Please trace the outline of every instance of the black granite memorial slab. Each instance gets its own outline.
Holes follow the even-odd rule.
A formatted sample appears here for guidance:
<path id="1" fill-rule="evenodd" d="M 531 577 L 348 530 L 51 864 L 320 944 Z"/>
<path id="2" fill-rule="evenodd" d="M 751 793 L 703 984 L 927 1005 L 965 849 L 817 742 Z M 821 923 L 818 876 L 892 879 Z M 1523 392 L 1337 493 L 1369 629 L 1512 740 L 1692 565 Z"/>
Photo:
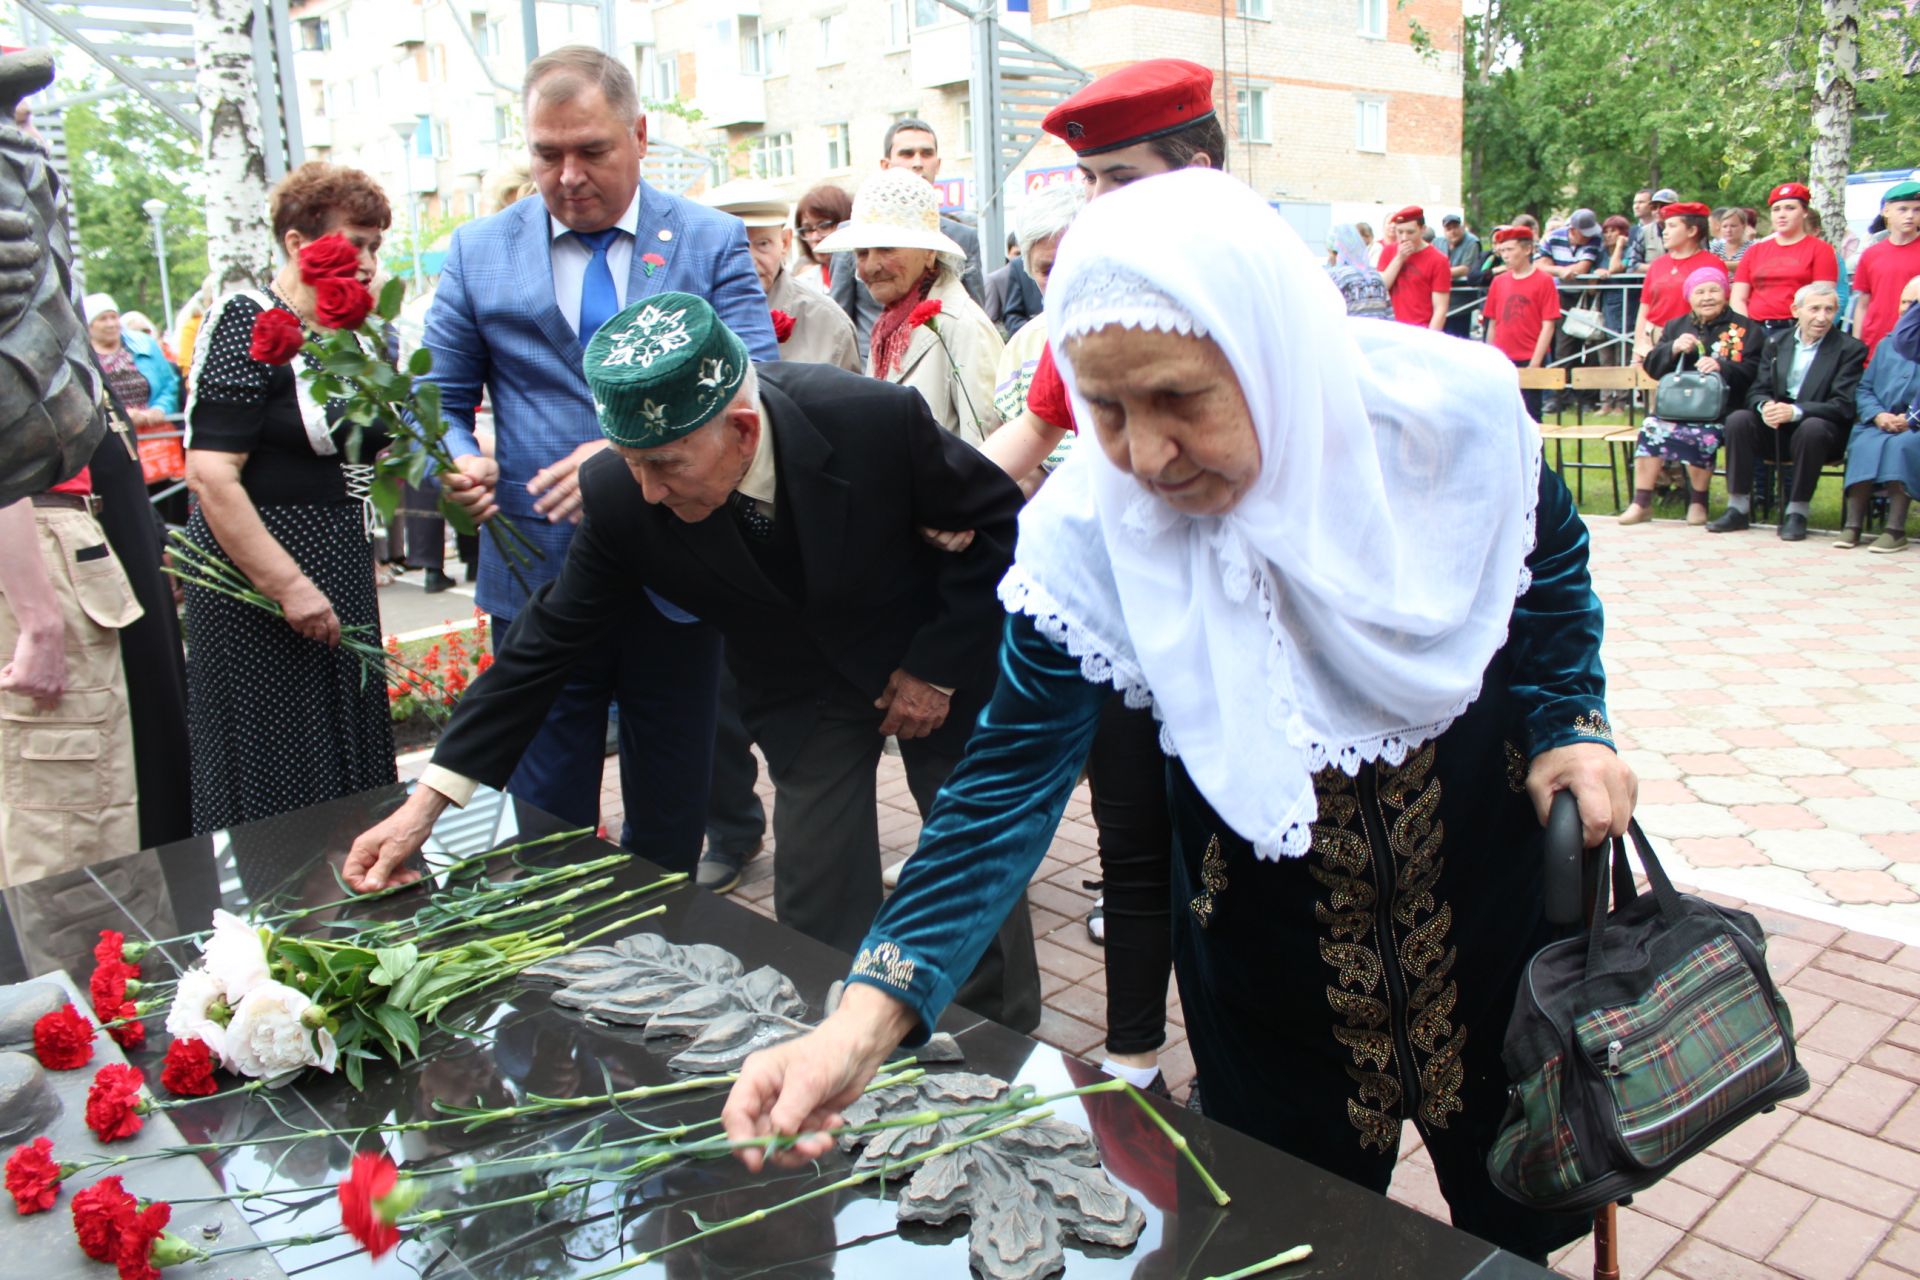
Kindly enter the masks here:
<path id="1" fill-rule="evenodd" d="M 647 1037 L 644 1025 L 603 1022 L 552 1002 L 557 983 L 520 978 L 457 1004 L 451 1023 L 479 1037 L 427 1036 L 418 1062 L 369 1068 L 364 1091 L 310 1070 L 288 1087 L 208 1100 L 170 1113 L 188 1141 L 247 1141 L 203 1160 L 224 1188 L 261 1194 L 236 1206 L 263 1240 L 324 1232 L 340 1222 L 333 1192 L 355 1150 L 386 1150 L 405 1170 L 468 1169 L 466 1177 L 433 1177 L 420 1207 L 449 1209 L 543 1190 L 569 1163 L 515 1163 L 533 1152 L 573 1151 L 580 1168 L 608 1158 L 603 1147 L 655 1127 L 712 1121 L 723 1097 L 716 1089 L 588 1115 L 544 1116 L 468 1130 L 454 1123 L 400 1135 L 351 1134 L 286 1142 L 294 1134 L 442 1117 L 435 1104 L 497 1106 L 685 1079 L 667 1064 L 689 1041 Z M 1276 1273 L 1285 1278 L 1340 1276 L 1384 1280 L 1512 1280 L 1549 1273 L 1478 1240 L 1182 1109 L 1161 1108 L 1234 1201 L 1221 1209 L 1130 1100 L 1108 1094 L 1058 1103 L 1057 1117 L 1089 1130 L 1107 1176 L 1145 1212 L 1146 1226 L 1132 1249 L 1065 1243 L 1066 1277 L 1207 1277 L 1235 1271 L 1299 1243 L 1312 1245 L 1313 1257 Z M 58 966 L 85 974 L 98 928 L 162 943 L 144 964 L 154 978 L 189 968 L 198 952 L 180 937 L 208 927 L 216 906 L 242 913 L 323 906 L 345 893 L 334 874 L 353 836 L 395 808 L 405 791 L 394 786 L 63 876 L 27 901 L 10 890 L 0 908 L 0 981 L 16 981 Z M 690 1235 L 708 1223 L 771 1206 L 846 1175 L 853 1159 L 838 1152 L 808 1170 L 751 1176 L 733 1159 L 686 1161 L 643 1178 L 596 1182 L 561 1199 L 410 1231 L 381 1271 L 480 1280 L 587 1276 Z M 898 1184 L 850 1189 L 671 1253 L 623 1275 L 687 1277 L 965 1277 L 970 1273 L 967 1219 L 932 1225 L 898 1221 Z M 684 886 L 657 899 L 666 910 L 634 927 L 676 945 L 715 944 L 735 954 L 745 973 L 767 965 L 791 979 L 809 1021 L 818 1020 L 848 958 L 724 899 Z M 964 1065 L 938 1069 L 985 1073 L 1050 1094 L 1101 1079 L 1087 1064 L 956 1008 L 942 1020 L 965 1054 Z M 483 792 L 466 810 L 447 814 L 424 856 L 428 869 L 504 844 L 560 832 L 558 820 L 499 794 Z M 289 1274 L 364 1277 L 370 1263 L 348 1240 L 280 1249 L 273 1260 Z M 543 867 L 611 852 L 605 843 L 586 839 L 533 851 L 527 861 Z M 354 920 L 412 913 L 423 895 L 407 892 L 352 908 Z M 248 1274 L 226 1259 L 167 1271 L 178 1280 Z M 639 860 L 619 871 L 616 889 L 646 884 L 659 873 Z M 298 929 L 334 928 L 329 907 L 303 919 Z M 157 1080 L 157 1051 L 132 1055 Z"/>

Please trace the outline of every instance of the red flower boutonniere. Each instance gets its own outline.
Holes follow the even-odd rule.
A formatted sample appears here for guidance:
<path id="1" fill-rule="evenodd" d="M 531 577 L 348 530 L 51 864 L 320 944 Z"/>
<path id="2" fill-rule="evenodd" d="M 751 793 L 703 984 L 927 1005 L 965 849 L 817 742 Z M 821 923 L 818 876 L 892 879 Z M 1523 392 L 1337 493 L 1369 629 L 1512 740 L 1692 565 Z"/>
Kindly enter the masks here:
<path id="1" fill-rule="evenodd" d="M 932 324 L 933 320 L 942 314 L 943 306 L 939 299 L 928 299 L 916 305 L 909 315 L 908 328 L 918 327 L 924 324 L 938 332 L 937 327 Z"/>
<path id="2" fill-rule="evenodd" d="M 59 1010 L 42 1016 L 33 1027 L 34 1052 L 42 1065 L 50 1070 L 70 1070 L 84 1065 L 92 1058 L 94 1027 L 69 1002 Z"/>
<path id="3" fill-rule="evenodd" d="M 647 277 L 651 277 L 656 269 L 665 266 L 665 258 L 656 253 L 650 252 L 643 255 L 641 259 Z"/>
<path id="4" fill-rule="evenodd" d="M 249 355 L 254 361 L 276 365 L 288 364 L 306 342 L 300 321 L 289 312 L 275 308 L 261 313 L 256 319 L 253 327 Z"/>
<path id="5" fill-rule="evenodd" d="M 773 328 L 778 342 L 785 343 L 792 334 L 796 321 L 794 316 L 779 309 L 773 309 L 770 313 Z"/>

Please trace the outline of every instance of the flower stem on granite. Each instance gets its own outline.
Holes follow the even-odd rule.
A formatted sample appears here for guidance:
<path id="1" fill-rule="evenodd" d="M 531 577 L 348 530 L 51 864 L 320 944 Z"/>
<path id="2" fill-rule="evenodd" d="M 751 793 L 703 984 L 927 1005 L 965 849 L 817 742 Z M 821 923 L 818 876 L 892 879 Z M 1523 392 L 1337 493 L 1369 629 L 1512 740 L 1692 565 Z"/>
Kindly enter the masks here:
<path id="1" fill-rule="evenodd" d="M 1223 1275 L 1208 1277 L 1207 1280 L 1245 1280 L 1309 1258 L 1313 1251 L 1311 1245 L 1300 1245 L 1288 1249 L 1265 1260 Z"/>

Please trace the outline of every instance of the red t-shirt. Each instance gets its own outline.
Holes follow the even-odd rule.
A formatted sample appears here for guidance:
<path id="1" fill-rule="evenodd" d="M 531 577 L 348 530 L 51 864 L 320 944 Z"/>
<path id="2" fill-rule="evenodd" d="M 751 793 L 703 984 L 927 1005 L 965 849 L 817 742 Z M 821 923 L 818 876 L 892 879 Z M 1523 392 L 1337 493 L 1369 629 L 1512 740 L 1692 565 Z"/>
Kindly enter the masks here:
<path id="1" fill-rule="evenodd" d="M 1744 312 L 1755 321 L 1772 321 L 1792 318 L 1792 298 L 1799 288 L 1815 280 L 1839 281 L 1838 261 L 1833 247 L 1818 237 L 1808 234 L 1792 245 L 1783 245 L 1772 239 L 1759 241 L 1750 246 L 1740 261 L 1733 282 L 1752 286 Z"/>
<path id="2" fill-rule="evenodd" d="M 1685 279 L 1701 267 L 1724 266 L 1717 256 L 1701 251 L 1683 258 L 1666 255 L 1646 266 L 1642 297 L 1648 321 L 1658 329 L 1690 312 L 1690 296 L 1685 291 Z M 1751 258 L 1753 250 L 1749 248 L 1747 256 Z"/>
<path id="3" fill-rule="evenodd" d="M 53 494 L 67 494 L 83 496 L 90 495 L 93 491 L 91 486 L 90 467 L 83 467 L 77 474 L 62 483 L 52 486 L 47 492 Z"/>
<path id="4" fill-rule="evenodd" d="M 1899 317 L 1898 300 L 1907 283 L 1920 274 L 1920 237 L 1907 244 L 1896 246 L 1889 239 L 1872 244 L 1861 255 L 1852 278 L 1853 292 L 1872 295 L 1856 330 L 1856 336 L 1868 346 L 1871 355 L 1879 340 L 1893 329 Z"/>
<path id="5" fill-rule="evenodd" d="M 1530 363 L 1543 327 L 1562 316 L 1555 279 L 1536 267 L 1522 278 L 1505 271 L 1494 277 L 1488 287 L 1484 311 L 1494 324 L 1493 345 L 1518 364 Z"/>
<path id="6" fill-rule="evenodd" d="M 1447 256 L 1431 245 L 1425 245 L 1411 256 L 1389 290 L 1395 319 L 1401 322 L 1426 327 L 1434 316 L 1433 293 L 1447 294 L 1451 288 L 1451 265 Z M 1397 244 L 1390 244 L 1383 252 L 1378 269 L 1383 273 L 1397 255 Z"/>
<path id="7" fill-rule="evenodd" d="M 1026 408 L 1050 426 L 1077 434 L 1077 427 L 1073 419 L 1069 398 L 1053 358 L 1050 343 L 1043 347 L 1029 387 Z"/>

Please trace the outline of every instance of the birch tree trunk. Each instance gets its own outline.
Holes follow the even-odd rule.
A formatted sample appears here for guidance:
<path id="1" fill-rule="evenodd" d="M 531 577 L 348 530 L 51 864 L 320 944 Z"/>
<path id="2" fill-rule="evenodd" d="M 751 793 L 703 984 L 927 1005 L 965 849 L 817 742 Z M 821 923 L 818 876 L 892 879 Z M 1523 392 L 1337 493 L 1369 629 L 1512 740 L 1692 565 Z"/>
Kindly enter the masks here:
<path id="1" fill-rule="evenodd" d="M 1810 182 L 1814 206 L 1823 219 L 1826 237 L 1837 247 L 1845 240 L 1845 193 L 1849 170 L 1854 115 L 1857 103 L 1858 31 L 1862 8 L 1861 0 L 1821 0 L 1822 28 L 1818 46 L 1811 116 L 1814 133 L 1811 149 Z"/>
<path id="2" fill-rule="evenodd" d="M 202 121 L 202 149 L 206 178 L 207 253 L 216 297 L 234 288 L 263 286 L 272 270 L 271 232 L 267 222 L 267 186 L 252 42 L 253 0 L 196 0 L 194 18 L 197 93 Z"/>

